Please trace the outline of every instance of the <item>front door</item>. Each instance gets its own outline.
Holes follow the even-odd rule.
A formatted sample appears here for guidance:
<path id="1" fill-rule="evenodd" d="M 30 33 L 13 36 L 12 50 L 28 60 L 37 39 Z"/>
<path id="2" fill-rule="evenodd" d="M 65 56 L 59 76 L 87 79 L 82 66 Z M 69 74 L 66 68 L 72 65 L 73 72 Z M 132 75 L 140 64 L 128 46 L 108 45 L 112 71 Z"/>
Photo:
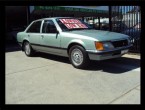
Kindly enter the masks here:
<path id="1" fill-rule="evenodd" d="M 51 20 L 44 20 L 43 26 L 42 27 L 41 40 L 41 44 L 43 47 L 42 51 L 53 53 L 60 53 L 60 36 L 58 32 L 57 33 L 57 29 L 53 21 Z"/>

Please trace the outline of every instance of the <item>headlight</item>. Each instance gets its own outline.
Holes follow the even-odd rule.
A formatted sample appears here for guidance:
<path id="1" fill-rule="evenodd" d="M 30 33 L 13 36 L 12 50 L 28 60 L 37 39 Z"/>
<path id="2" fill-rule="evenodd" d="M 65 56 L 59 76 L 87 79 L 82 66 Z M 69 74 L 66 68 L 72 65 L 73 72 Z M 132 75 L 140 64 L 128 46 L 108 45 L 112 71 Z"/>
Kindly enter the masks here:
<path id="1" fill-rule="evenodd" d="M 113 49 L 114 47 L 111 42 L 104 42 L 103 45 L 106 51 L 108 49 Z"/>
<path id="2" fill-rule="evenodd" d="M 113 49 L 114 47 L 111 42 L 95 42 L 95 46 L 97 50 L 104 50 Z"/>
<path id="3" fill-rule="evenodd" d="M 131 43 L 131 39 L 130 38 L 126 39 L 128 40 L 128 45 L 132 44 Z"/>

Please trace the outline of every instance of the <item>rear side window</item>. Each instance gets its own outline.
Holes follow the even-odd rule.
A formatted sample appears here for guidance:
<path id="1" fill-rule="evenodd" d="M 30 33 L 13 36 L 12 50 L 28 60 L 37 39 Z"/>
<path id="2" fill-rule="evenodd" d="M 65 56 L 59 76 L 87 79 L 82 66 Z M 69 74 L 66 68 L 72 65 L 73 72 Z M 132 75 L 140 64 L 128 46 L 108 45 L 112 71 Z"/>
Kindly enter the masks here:
<path id="1" fill-rule="evenodd" d="M 27 32 L 32 33 L 40 33 L 41 21 L 37 21 L 35 22 L 31 25 L 27 31 Z"/>

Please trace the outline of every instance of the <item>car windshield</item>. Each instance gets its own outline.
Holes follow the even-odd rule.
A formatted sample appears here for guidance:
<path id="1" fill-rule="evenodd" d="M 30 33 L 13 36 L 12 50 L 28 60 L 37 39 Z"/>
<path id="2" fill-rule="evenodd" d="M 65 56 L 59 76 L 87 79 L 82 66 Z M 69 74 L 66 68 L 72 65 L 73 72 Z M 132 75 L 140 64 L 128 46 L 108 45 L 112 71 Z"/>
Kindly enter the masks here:
<path id="1" fill-rule="evenodd" d="M 60 19 L 56 19 L 56 20 L 58 24 L 62 30 L 62 31 L 66 31 L 79 30 L 93 29 L 90 25 L 86 23 L 81 20 L 74 18 L 58 18 Z"/>

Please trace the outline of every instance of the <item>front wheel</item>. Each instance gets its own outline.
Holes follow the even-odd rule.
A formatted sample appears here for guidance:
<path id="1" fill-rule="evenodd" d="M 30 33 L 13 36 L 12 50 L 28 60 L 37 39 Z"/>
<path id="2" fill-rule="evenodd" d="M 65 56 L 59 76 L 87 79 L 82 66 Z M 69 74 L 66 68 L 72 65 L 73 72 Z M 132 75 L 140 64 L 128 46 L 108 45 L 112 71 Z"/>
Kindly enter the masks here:
<path id="1" fill-rule="evenodd" d="M 28 56 L 32 56 L 34 52 L 29 42 L 24 42 L 24 50 L 26 55 Z"/>
<path id="2" fill-rule="evenodd" d="M 87 53 L 83 47 L 78 45 L 74 45 L 76 46 L 72 46 L 69 51 L 69 57 L 70 61 L 75 68 L 86 68 L 84 67 L 88 66 L 90 61 Z"/>

